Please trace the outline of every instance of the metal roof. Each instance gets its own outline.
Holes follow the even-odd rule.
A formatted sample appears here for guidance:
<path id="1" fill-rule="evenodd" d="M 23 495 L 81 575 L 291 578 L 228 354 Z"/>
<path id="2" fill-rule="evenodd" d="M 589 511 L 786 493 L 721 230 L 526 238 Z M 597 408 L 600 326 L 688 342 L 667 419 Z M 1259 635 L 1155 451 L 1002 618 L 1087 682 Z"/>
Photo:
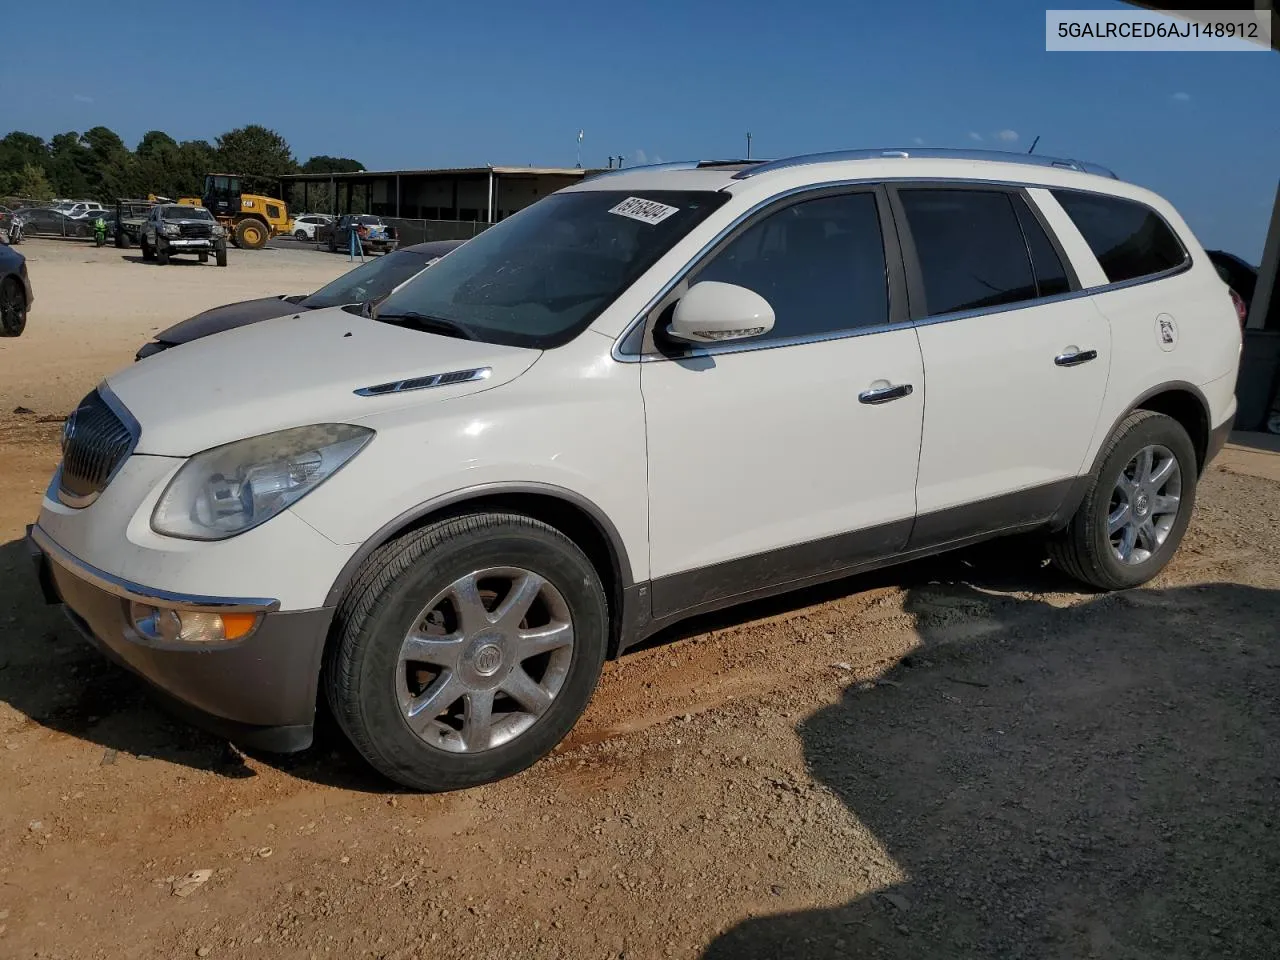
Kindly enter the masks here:
<path id="1" fill-rule="evenodd" d="M 507 166 L 482 166 L 480 167 L 412 169 L 331 173 L 312 173 L 308 172 L 280 175 L 278 179 L 282 181 L 322 181 L 352 179 L 368 179 L 399 176 L 447 176 L 500 174 L 505 175 L 550 175 L 582 177 L 591 171 L 581 168 L 529 167 Z"/>

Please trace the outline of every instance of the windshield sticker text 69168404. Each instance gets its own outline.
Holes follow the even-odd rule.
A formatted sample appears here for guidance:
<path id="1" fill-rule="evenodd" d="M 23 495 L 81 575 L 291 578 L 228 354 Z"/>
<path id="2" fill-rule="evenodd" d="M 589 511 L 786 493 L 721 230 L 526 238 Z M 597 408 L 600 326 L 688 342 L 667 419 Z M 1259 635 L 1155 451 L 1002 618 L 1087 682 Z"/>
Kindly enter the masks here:
<path id="1" fill-rule="evenodd" d="M 653 225 L 661 222 L 679 211 L 679 208 L 657 202 L 636 197 L 629 197 L 609 210 L 610 213 L 626 217 Z"/>

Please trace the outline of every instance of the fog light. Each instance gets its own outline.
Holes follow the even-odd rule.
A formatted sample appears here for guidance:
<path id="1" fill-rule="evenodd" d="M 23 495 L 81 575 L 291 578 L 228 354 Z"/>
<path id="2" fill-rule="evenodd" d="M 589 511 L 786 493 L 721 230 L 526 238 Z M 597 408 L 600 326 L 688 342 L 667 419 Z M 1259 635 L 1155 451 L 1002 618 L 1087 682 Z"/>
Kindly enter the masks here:
<path id="1" fill-rule="evenodd" d="M 252 613 L 235 613 L 219 614 L 210 612 L 157 607 L 133 601 L 130 606 L 130 616 L 134 629 L 148 639 L 199 644 L 233 641 L 246 637 L 257 625 L 259 615 Z"/>

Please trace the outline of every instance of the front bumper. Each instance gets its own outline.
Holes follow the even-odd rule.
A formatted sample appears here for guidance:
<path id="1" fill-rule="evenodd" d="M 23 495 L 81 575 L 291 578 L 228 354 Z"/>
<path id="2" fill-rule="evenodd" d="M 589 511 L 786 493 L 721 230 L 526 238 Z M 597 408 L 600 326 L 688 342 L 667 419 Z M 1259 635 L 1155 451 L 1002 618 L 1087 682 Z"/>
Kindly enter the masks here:
<path id="1" fill-rule="evenodd" d="M 215 247 L 216 240 L 212 238 L 178 238 L 160 237 L 158 243 L 166 247 L 171 248 L 176 252 L 191 252 L 212 251 Z"/>
<path id="2" fill-rule="evenodd" d="M 121 580 L 82 562 L 57 545 L 40 526 L 28 527 L 27 543 L 46 602 L 61 605 L 75 626 L 107 657 L 145 679 L 174 711 L 193 723 L 247 747 L 277 752 L 294 752 L 311 746 L 320 664 L 333 608 L 280 613 L 272 600 L 181 596 Z M 145 639 L 133 629 L 128 613 L 130 600 L 193 609 L 264 611 L 258 628 L 242 641 L 218 645 L 166 644 Z"/>

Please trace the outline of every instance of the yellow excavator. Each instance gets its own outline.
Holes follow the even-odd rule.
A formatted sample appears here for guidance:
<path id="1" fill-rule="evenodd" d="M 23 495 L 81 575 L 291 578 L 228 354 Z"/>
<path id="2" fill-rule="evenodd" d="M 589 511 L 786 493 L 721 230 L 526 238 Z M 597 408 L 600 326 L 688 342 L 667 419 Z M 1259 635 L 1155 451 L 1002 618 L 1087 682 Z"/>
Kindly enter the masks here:
<path id="1" fill-rule="evenodd" d="M 232 243 L 239 248 L 256 249 L 263 248 L 271 237 L 290 232 L 291 224 L 284 201 L 263 195 L 241 193 L 241 177 L 231 174 L 210 174 L 205 177 L 204 197 L 180 197 L 177 203 L 206 207 L 225 228 Z"/>

